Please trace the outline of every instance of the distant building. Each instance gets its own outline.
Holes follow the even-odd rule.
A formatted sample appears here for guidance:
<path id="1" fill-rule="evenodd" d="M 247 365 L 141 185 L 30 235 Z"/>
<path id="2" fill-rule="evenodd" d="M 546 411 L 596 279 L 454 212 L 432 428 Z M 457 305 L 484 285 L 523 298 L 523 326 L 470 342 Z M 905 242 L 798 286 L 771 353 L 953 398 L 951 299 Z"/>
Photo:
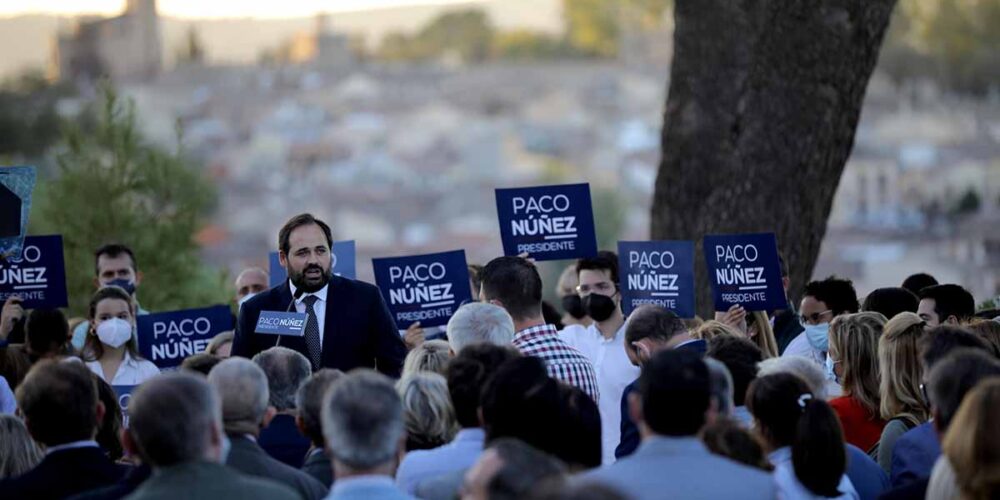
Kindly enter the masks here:
<path id="1" fill-rule="evenodd" d="M 112 18 L 80 18 L 70 32 L 60 33 L 55 41 L 50 74 L 51 78 L 65 80 L 92 79 L 107 76 L 114 80 L 148 80 L 160 73 L 162 65 L 161 34 L 155 0 L 127 0 L 125 12 L 120 16 Z"/>
<path id="2" fill-rule="evenodd" d="M 346 66 L 354 62 L 350 38 L 343 34 L 333 32 L 328 28 L 329 20 L 329 14 L 321 13 L 316 16 L 314 32 L 299 33 L 289 40 L 285 46 L 279 52 L 279 61 L 292 64 L 312 64 L 320 66 Z"/>

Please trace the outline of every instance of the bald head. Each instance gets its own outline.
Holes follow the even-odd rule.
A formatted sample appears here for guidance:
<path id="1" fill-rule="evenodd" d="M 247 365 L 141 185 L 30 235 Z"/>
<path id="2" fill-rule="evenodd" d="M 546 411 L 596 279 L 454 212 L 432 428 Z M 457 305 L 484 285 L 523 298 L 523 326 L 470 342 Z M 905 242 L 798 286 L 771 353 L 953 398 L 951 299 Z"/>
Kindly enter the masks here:
<path id="1" fill-rule="evenodd" d="M 240 272 L 235 281 L 236 297 L 237 303 L 252 294 L 256 294 L 268 289 L 269 283 L 269 273 L 258 267 L 251 267 Z"/>
<path id="2" fill-rule="evenodd" d="M 221 399 L 224 428 L 227 433 L 257 435 L 266 412 L 269 400 L 268 380 L 262 369 L 250 360 L 243 358 L 229 358 L 216 365 L 210 372 L 208 378 L 209 384 L 215 388 Z"/>

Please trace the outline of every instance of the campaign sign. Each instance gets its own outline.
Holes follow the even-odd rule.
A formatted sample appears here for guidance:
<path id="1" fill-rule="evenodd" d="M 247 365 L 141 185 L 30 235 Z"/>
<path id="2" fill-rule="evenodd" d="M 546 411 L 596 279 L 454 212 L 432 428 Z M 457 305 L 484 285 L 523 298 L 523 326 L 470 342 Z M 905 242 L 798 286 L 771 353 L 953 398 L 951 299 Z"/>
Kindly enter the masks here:
<path id="1" fill-rule="evenodd" d="M 354 240 L 338 241 L 333 243 L 332 254 L 332 265 L 331 267 L 333 274 L 352 279 L 356 279 L 356 245 Z M 283 284 L 287 278 L 287 274 L 285 270 L 280 264 L 280 260 L 277 252 L 270 252 L 269 257 L 269 266 L 270 286 L 273 287 Z"/>
<path id="2" fill-rule="evenodd" d="M 373 259 L 375 280 L 391 312 L 399 330 L 404 330 L 418 320 L 423 328 L 445 325 L 461 304 L 472 298 L 464 249 L 449 252 L 403 257 Z"/>
<path id="3" fill-rule="evenodd" d="M 733 305 L 740 305 L 748 311 L 768 311 L 787 308 L 787 304 L 782 283 L 776 239 L 774 233 L 762 233 L 758 234 L 728 235 L 707 235 L 704 239 L 704 253 L 714 297 L 714 303 L 716 311 L 726 311 Z"/>
<path id="4" fill-rule="evenodd" d="M 276 335 L 297 336 L 303 336 L 305 327 L 308 317 L 307 313 L 268 311 L 261 311 L 255 329 L 256 333 Z"/>
<path id="5" fill-rule="evenodd" d="M 205 308 L 144 315 L 137 316 L 138 342 L 141 355 L 152 362 L 161 369 L 173 368 L 181 364 L 184 358 L 203 352 L 213 337 L 219 333 L 233 329 L 233 319 L 229 307 L 221 305 Z"/>
<path id="6" fill-rule="evenodd" d="M 593 256 L 598 253 L 589 184 L 574 184 L 524 188 L 496 189 L 496 201 L 502 241 L 505 255 L 511 256 L 526 253 L 536 261 L 567 259 Z"/>
<path id="7" fill-rule="evenodd" d="M 128 408 L 132 393 L 138 386 L 136 385 L 114 385 L 112 387 L 118 399 L 118 402 L 122 416 L 123 427 L 127 429 L 129 426 L 129 421 Z"/>
<path id="8" fill-rule="evenodd" d="M 62 241 L 61 235 L 51 235 L 49 236 L 29 236 L 25 238 L 22 251 L 18 256 L 9 258 L 4 262 L 0 262 L 0 303 L 5 302 L 10 295 L 17 295 L 23 299 L 22 305 L 25 309 L 66 307 L 68 302 Z"/>
<path id="9" fill-rule="evenodd" d="M 620 279 L 623 312 L 628 315 L 639 306 L 652 305 L 672 311 L 682 318 L 691 318 L 695 316 L 694 259 L 694 243 L 689 241 L 618 241 Z"/>
<path id="10" fill-rule="evenodd" d="M 14 256 L 21 255 L 27 228 L 31 204 L 32 191 L 36 181 L 36 171 L 34 166 L 16 166 L 12 167 L 0 167 L 0 258 L 8 258 Z"/>

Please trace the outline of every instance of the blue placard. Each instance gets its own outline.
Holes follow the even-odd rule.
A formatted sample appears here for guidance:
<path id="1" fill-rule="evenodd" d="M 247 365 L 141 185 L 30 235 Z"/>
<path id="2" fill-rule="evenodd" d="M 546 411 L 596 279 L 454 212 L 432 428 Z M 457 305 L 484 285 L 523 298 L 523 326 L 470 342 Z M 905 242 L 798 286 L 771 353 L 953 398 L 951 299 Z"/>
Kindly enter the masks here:
<path id="1" fill-rule="evenodd" d="M 336 275 L 352 279 L 356 279 L 356 245 L 354 240 L 334 242 L 332 250 L 332 272 Z M 277 252 L 270 252 L 269 257 L 269 266 L 270 286 L 273 287 L 283 284 L 287 278 L 287 274 L 285 270 L 280 264 L 280 260 Z"/>
<path id="2" fill-rule="evenodd" d="M 308 317 L 307 313 L 268 311 L 261 311 L 255 329 L 256 333 L 276 335 L 297 336 L 303 336 L 305 327 Z"/>
<path id="3" fill-rule="evenodd" d="M 17 295 L 23 299 L 22 306 L 27 309 L 42 308 L 59 308 L 68 306 L 62 238 L 59 234 L 48 236 L 29 236 L 24 239 L 24 246 L 19 256 L 10 258 L 0 264 L 0 303 L 5 302 L 10 295 Z"/>
<path id="4" fill-rule="evenodd" d="M 415 322 L 420 322 L 423 328 L 445 325 L 461 304 L 472 299 L 465 254 L 463 250 L 415 256 L 373 259 L 375 280 L 392 314 L 398 329 L 404 330 Z"/>
<path id="5" fill-rule="evenodd" d="M 128 408 L 132 394 L 138 386 L 136 385 L 114 385 L 112 387 L 117 397 L 122 417 L 123 427 L 127 429 L 129 426 L 129 419 Z"/>
<path id="6" fill-rule="evenodd" d="M 574 184 L 524 188 L 497 189 L 495 194 L 504 254 L 510 256 L 528 253 L 530 257 L 538 261 L 567 259 L 593 256 L 598 253 L 589 184 Z"/>
<path id="7" fill-rule="evenodd" d="M 773 233 L 736 235 L 707 235 L 704 239 L 704 253 L 714 297 L 714 306 L 717 311 L 724 311 L 737 304 L 749 311 L 771 311 L 788 307 L 782 283 L 776 239 Z"/>
<path id="8" fill-rule="evenodd" d="M 36 181 L 36 169 L 32 166 L 0 167 L 0 257 L 7 258 L 14 256 L 21 255 L 29 219 L 32 192 Z"/>
<path id="9" fill-rule="evenodd" d="M 138 342 L 141 355 L 152 362 L 161 369 L 173 368 L 179 365 L 186 357 L 203 352 L 213 337 L 219 333 L 233 329 L 233 318 L 229 307 L 221 305 L 205 308 L 143 315 L 137 316 Z"/>
<path id="10" fill-rule="evenodd" d="M 628 315 L 636 308 L 643 305 L 654 305 L 674 312 L 682 318 L 693 318 L 695 314 L 694 261 L 694 243 L 689 241 L 618 241 L 620 285 L 623 312 Z"/>

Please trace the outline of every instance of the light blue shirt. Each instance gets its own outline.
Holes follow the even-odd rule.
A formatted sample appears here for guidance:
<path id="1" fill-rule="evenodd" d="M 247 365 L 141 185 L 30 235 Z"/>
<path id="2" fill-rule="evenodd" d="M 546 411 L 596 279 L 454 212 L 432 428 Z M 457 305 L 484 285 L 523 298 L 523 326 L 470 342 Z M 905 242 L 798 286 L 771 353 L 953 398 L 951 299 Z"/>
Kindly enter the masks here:
<path id="1" fill-rule="evenodd" d="M 5 377 L 0 377 L 0 414 L 14 414 L 17 407 L 15 396 L 10 387 Z"/>
<path id="2" fill-rule="evenodd" d="M 784 500 L 819 500 L 831 498 L 839 500 L 860 500 L 860 497 L 847 475 L 842 475 L 838 489 L 842 494 L 836 497 L 822 497 L 811 492 L 799 481 L 795 474 L 792 459 L 792 451 L 790 447 L 783 447 L 772 452 L 769 456 L 770 462 L 775 466 L 774 477 L 780 497 Z"/>
<path id="3" fill-rule="evenodd" d="M 743 427 L 747 429 L 751 428 L 753 421 L 753 416 L 749 411 L 746 406 L 734 406 L 732 413 L 732 417 Z"/>
<path id="4" fill-rule="evenodd" d="M 474 464 L 483 451 L 485 432 L 479 428 L 467 428 L 459 431 L 452 442 L 431 450 L 416 450 L 408 453 L 401 462 L 396 475 L 396 485 L 404 491 L 410 494 L 415 494 L 418 486 L 422 481 L 440 476 L 450 472 L 467 469 Z"/>
<path id="5" fill-rule="evenodd" d="M 336 479 L 329 494 L 325 499 L 330 500 L 411 500 L 415 498 L 398 489 L 393 482 L 392 477 L 380 475 L 368 475 Z"/>

